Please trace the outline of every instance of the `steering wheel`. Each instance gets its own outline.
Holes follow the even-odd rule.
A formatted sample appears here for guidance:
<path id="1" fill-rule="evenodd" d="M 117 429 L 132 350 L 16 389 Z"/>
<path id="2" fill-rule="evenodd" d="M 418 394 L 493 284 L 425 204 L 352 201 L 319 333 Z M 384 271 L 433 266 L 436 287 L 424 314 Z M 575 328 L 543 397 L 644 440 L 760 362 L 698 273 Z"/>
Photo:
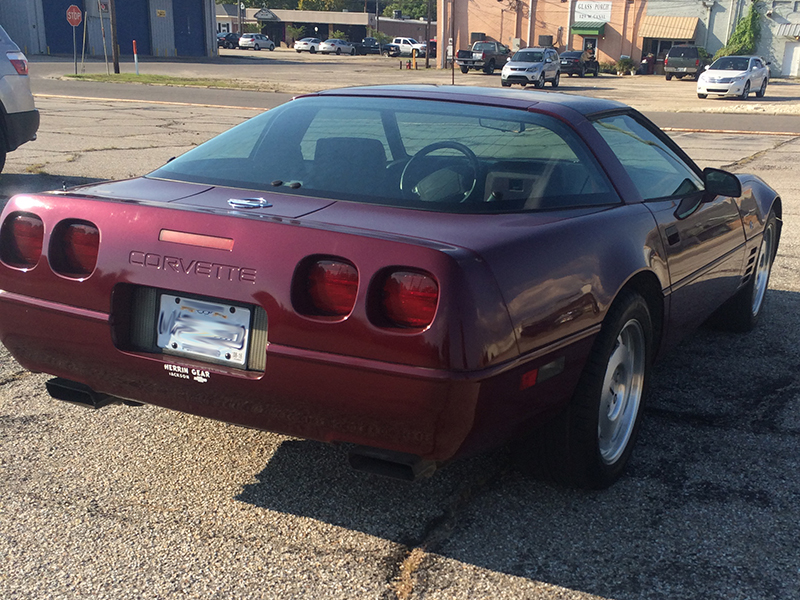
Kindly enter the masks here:
<path id="1" fill-rule="evenodd" d="M 459 202 L 464 202 L 472 193 L 476 185 L 480 168 L 477 157 L 473 151 L 468 147 L 461 143 L 453 141 L 443 141 L 430 144 L 421 149 L 408 161 L 403 169 L 400 179 L 400 189 L 403 194 L 408 197 L 412 197 L 416 196 L 421 198 L 417 187 L 425 178 L 412 185 L 408 180 L 410 178 L 408 174 L 413 171 L 412 165 L 418 166 L 421 159 L 437 150 L 444 149 L 452 149 L 457 151 L 464 155 L 468 160 L 472 173 L 472 183 L 459 200 Z"/>

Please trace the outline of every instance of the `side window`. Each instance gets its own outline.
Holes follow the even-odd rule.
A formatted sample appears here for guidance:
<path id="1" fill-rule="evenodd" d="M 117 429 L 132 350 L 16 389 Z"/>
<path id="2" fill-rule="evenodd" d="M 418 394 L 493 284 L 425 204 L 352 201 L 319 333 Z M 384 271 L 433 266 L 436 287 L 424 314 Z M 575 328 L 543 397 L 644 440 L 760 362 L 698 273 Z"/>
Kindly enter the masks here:
<path id="1" fill-rule="evenodd" d="M 680 196 L 705 189 L 702 180 L 692 168 L 676 154 L 656 135 L 629 115 L 618 115 L 613 117 L 601 118 L 594 122 L 594 126 L 617 157 L 637 188 L 644 200 Z"/>

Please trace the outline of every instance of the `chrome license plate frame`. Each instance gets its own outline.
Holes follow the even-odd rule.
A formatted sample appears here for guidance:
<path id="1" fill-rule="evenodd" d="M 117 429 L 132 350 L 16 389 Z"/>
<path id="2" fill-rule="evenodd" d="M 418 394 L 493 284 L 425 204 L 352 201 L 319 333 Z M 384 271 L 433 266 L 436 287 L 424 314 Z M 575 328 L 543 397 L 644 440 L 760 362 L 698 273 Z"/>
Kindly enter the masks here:
<path id="1" fill-rule="evenodd" d="M 232 366 L 238 368 L 246 368 L 249 347 L 253 311 L 247 307 L 209 298 L 202 299 L 189 295 L 180 295 L 162 292 L 159 297 L 157 321 L 157 335 L 156 344 L 164 353 L 217 364 Z"/>

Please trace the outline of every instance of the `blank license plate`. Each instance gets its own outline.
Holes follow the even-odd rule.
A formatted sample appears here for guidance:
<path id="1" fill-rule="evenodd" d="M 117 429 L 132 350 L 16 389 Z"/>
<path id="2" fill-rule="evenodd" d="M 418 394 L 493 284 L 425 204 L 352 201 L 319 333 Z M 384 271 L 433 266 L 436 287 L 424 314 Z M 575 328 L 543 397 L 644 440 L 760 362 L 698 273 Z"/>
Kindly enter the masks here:
<path id="1" fill-rule="evenodd" d="M 157 327 L 157 345 L 167 353 L 188 357 L 205 361 L 242 367 L 246 364 L 251 316 L 250 309 L 214 301 L 201 300 L 162 293 L 160 303 Z"/>
<path id="2" fill-rule="evenodd" d="M 686 72 L 687 70 L 687 68 L 685 67 L 681 67 L 676 70 L 679 72 Z"/>

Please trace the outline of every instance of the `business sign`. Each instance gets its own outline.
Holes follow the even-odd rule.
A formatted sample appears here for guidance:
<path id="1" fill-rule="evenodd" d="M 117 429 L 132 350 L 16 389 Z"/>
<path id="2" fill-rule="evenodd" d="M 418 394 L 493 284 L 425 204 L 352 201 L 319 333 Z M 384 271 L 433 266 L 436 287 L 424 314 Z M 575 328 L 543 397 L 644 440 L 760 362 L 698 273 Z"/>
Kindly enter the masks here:
<path id="1" fill-rule="evenodd" d="M 612 2 L 580 1 L 575 3 L 574 22 L 592 21 L 597 22 L 610 22 L 611 16 Z"/>

